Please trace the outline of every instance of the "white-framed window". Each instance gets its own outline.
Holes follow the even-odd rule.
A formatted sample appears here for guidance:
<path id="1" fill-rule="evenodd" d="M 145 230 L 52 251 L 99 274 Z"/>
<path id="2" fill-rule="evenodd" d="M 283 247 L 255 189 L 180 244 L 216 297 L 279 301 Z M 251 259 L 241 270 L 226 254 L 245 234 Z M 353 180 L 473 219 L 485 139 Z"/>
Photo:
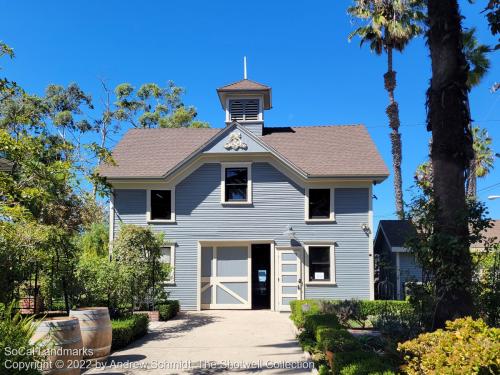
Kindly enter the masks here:
<path id="1" fill-rule="evenodd" d="M 305 245 L 306 254 L 305 265 L 305 281 L 309 284 L 336 284 L 335 259 L 335 247 L 334 243 L 314 243 Z"/>
<path id="2" fill-rule="evenodd" d="M 175 283 L 175 245 L 165 245 L 160 248 L 160 262 L 163 264 L 168 264 L 170 267 L 170 272 L 169 279 L 165 281 L 167 282 L 165 283 L 171 284 Z"/>
<path id="3" fill-rule="evenodd" d="M 251 163 L 223 163 L 221 166 L 221 203 L 226 205 L 251 204 L 252 202 L 252 184 Z"/>
<path id="4" fill-rule="evenodd" d="M 146 214 L 148 223 L 171 223 L 175 222 L 175 188 L 165 189 L 157 188 L 159 189 L 147 189 L 147 210 Z"/>
<path id="5" fill-rule="evenodd" d="M 334 207 L 335 189 L 332 187 L 307 187 L 305 191 L 305 220 L 313 222 L 330 222 L 335 221 Z"/>

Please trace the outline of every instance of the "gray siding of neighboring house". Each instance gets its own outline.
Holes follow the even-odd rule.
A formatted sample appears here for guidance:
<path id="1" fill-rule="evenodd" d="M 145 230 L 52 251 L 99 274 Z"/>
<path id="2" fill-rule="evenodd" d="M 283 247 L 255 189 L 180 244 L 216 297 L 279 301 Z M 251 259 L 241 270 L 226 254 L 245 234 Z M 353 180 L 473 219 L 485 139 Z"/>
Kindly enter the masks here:
<path id="1" fill-rule="evenodd" d="M 337 286 L 306 287 L 305 298 L 351 298 L 368 299 L 370 295 L 369 262 L 369 238 L 361 228 L 361 224 L 368 223 L 369 188 L 336 188 L 335 193 L 335 207 L 336 223 L 307 224 L 304 220 L 304 190 L 268 163 L 253 163 L 252 168 L 253 192 L 253 204 L 249 206 L 222 206 L 220 202 L 220 164 L 212 163 L 203 165 L 176 186 L 176 224 L 155 224 L 151 226 L 155 231 L 164 231 L 168 240 L 176 243 L 175 268 L 175 287 L 170 288 L 172 298 L 180 300 L 183 309 L 197 309 L 197 264 L 198 240 L 246 240 L 267 239 L 272 240 L 282 235 L 287 225 L 291 225 L 299 241 L 322 240 L 335 241 L 336 275 Z M 115 232 L 122 223 L 146 226 L 146 192 L 142 190 L 115 190 L 114 206 L 115 210 Z"/>
<path id="2" fill-rule="evenodd" d="M 401 284 L 410 281 L 422 281 L 422 272 L 421 268 L 417 263 L 414 255 L 410 253 L 400 253 L 400 274 Z"/>

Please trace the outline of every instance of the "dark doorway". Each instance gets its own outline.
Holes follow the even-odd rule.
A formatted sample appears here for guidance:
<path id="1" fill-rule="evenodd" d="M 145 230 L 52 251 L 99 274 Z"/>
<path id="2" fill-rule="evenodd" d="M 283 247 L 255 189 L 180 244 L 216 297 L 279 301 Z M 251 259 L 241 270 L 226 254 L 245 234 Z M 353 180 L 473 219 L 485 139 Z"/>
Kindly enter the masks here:
<path id="1" fill-rule="evenodd" d="M 270 265 L 271 257 L 270 244 L 253 244 L 252 249 L 252 309 L 270 309 L 271 305 L 271 274 Z"/>

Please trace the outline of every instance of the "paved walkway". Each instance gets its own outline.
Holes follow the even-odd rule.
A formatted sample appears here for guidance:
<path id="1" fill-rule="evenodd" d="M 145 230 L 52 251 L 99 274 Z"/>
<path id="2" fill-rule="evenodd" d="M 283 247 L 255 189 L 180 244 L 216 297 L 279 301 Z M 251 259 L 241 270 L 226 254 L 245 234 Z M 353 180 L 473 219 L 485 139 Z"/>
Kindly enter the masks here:
<path id="1" fill-rule="evenodd" d="M 85 374 L 141 374 L 248 374 L 252 373 L 279 374 L 305 374 L 311 372 L 311 363 L 305 360 L 303 353 L 296 341 L 288 315 L 269 311 L 220 311 L 189 312 L 181 315 L 177 318 L 168 322 L 151 322 L 148 335 L 132 344 L 124 350 L 114 352 L 109 359 L 107 368 L 98 368 L 85 372 Z"/>

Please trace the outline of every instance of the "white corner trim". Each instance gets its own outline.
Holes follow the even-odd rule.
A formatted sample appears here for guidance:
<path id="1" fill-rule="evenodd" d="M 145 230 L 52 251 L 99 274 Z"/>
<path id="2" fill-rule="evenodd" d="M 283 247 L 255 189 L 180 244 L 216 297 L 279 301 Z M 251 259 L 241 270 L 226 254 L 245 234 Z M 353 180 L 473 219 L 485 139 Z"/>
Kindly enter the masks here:
<path id="1" fill-rule="evenodd" d="M 304 245 L 305 253 L 304 265 L 305 269 L 305 285 L 336 285 L 336 268 L 335 251 L 335 247 L 334 242 L 330 241 L 316 241 L 312 245 L 310 240 Z M 329 247 L 330 251 L 330 280 L 321 281 L 317 280 L 310 281 L 309 268 L 309 251 L 310 247 Z"/>
<path id="2" fill-rule="evenodd" d="M 401 297 L 401 284 L 400 265 L 400 253 L 396 253 L 396 277 L 397 289 L 396 287 L 397 294 L 397 298 L 400 299 Z"/>
<path id="3" fill-rule="evenodd" d="M 308 222 L 315 223 L 330 223 L 335 222 L 335 187 L 330 185 L 317 185 L 313 186 L 309 186 L 305 187 L 305 214 L 304 218 L 306 223 Z M 309 193 L 310 189 L 330 189 L 330 218 L 321 218 L 315 219 L 309 217 Z"/>
<path id="4" fill-rule="evenodd" d="M 167 189 L 152 189 L 150 188 L 146 189 L 147 196 L 146 199 L 146 222 L 149 224 L 163 224 L 176 223 L 175 206 L 175 186 Z M 156 220 L 151 219 L 151 190 L 171 190 L 171 220 L 158 219 L 154 219 Z"/>
<path id="5" fill-rule="evenodd" d="M 109 201 L 109 241 L 108 248 L 109 256 L 111 256 L 112 252 L 114 237 L 114 224 L 115 218 L 114 197 L 114 191 L 112 188 L 111 191 Z"/>
<path id="6" fill-rule="evenodd" d="M 373 227 L 373 185 L 370 185 L 368 192 L 369 196 L 368 197 L 368 224 L 369 228 L 368 241 L 369 241 L 368 246 L 369 276 L 370 284 L 369 286 L 370 300 L 374 300 L 375 298 L 374 270 L 374 250 Z"/>
<path id="7" fill-rule="evenodd" d="M 252 162 L 220 162 L 221 168 L 221 176 L 220 183 L 221 199 L 220 203 L 225 206 L 238 206 L 251 205 L 253 201 L 253 195 L 252 172 Z M 247 201 L 225 201 L 225 174 L 227 168 L 247 168 Z"/>

